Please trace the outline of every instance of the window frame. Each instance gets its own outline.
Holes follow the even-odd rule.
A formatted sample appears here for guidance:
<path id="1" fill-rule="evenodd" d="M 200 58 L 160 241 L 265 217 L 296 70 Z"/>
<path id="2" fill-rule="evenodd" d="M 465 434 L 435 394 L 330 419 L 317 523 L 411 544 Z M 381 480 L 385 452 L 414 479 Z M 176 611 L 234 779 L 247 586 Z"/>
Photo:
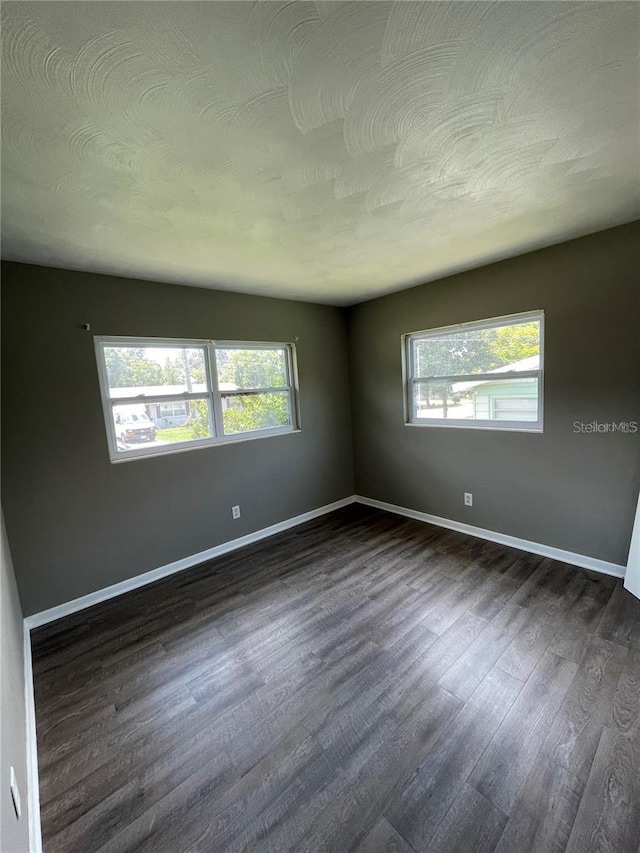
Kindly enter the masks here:
<path id="1" fill-rule="evenodd" d="M 239 341 L 97 335 L 93 338 L 110 461 L 116 463 L 249 440 L 301 432 L 296 346 L 295 342 Z M 104 351 L 108 347 L 146 347 L 203 349 L 205 354 L 206 391 L 165 394 L 141 397 L 111 398 Z M 192 439 L 160 446 L 143 446 L 118 452 L 113 411 L 115 406 L 131 405 L 137 402 L 151 405 L 200 400 L 205 399 L 209 402 L 209 425 L 211 436 L 199 439 Z M 276 388 L 242 389 L 220 392 L 218 378 L 216 356 L 216 349 L 227 349 L 284 350 L 287 385 Z M 267 393 L 271 391 L 288 392 L 291 425 L 253 430 L 225 435 L 223 425 L 222 395 L 234 395 Z"/>
<path id="2" fill-rule="evenodd" d="M 420 427 L 454 428 L 543 433 L 544 427 L 544 310 L 535 310 L 527 312 L 445 326 L 403 334 L 401 338 L 404 421 L 405 426 Z M 435 376 L 417 377 L 413 376 L 413 345 L 415 341 L 438 337 L 445 333 L 484 330 L 522 324 L 534 321 L 538 322 L 540 331 L 539 344 L 539 365 L 537 369 L 516 371 L 500 374 L 493 372 L 478 374 L 457 374 L 449 376 Z M 526 378 L 537 378 L 538 419 L 534 421 L 513 421 L 489 419 L 432 418 L 416 417 L 414 387 L 418 382 L 435 381 L 445 382 L 510 381 Z"/>

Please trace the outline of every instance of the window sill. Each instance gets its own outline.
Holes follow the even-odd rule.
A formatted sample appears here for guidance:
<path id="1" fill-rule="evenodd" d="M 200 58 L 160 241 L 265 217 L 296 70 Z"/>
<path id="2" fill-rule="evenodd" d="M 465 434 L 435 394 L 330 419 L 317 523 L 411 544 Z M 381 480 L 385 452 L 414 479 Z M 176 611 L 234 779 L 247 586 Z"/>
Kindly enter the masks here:
<path id="1" fill-rule="evenodd" d="M 542 424 L 533 424 L 525 426 L 521 426 L 517 425 L 512 422 L 504 422 L 504 426 L 485 422 L 467 423 L 459 421 L 440 422 L 435 420 L 428 422 L 425 418 L 425 422 L 405 422 L 405 426 L 418 428 L 431 427 L 449 429 L 461 429 L 505 432 L 506 431 L 543 434 L 544 429 Z"/>
<path id="2" fill-rule="evenodd" d="M 171 455 L 178 453 L 217 447 L 249 441 L 272 438 L 299 433 L 303 430 L 293 426 L 290 430 L 266 431 L 259 434 L 242 434 L 198 442 L 192 442 L 181 444 L 176 443 L 171 449 L 143 448 L 139 450 L 124 452 L 110 458 L 111 464 L 119 464 L 132 461 Z"/>

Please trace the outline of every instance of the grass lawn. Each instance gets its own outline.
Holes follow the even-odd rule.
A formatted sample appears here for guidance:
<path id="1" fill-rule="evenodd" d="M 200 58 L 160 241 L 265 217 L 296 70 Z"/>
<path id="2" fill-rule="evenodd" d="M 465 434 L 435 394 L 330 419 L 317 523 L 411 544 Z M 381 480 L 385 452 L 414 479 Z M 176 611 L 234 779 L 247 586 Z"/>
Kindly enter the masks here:
<path id="1" fill-rule="evenodd" d="M 194 438 L 192 428 L 189 426 L 176 426 L 178 427 L 166 428 L 157 430 L 157 439 L 169 442 L 177 442 L 191 440 Z"/>

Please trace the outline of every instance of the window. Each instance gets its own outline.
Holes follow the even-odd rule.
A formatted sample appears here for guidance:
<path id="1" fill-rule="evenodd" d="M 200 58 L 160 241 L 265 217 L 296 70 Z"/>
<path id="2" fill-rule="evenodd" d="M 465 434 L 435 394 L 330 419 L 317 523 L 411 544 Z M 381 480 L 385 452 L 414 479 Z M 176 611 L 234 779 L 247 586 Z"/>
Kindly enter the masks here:
<path id="1" fill-rule="evenodd" d="M 298 429 L 297 405 L 295 389 L 295 350 L 293 344 L 162 340 L 96 337 L 95 341 L 99 375 L 111 460 L 117 461 L 249 438 L 278 434 Z"/>
<path id="2" fill-rule="evenodd" d="M 543 312 L 539 311 L 403 335 L 404 368 L 406 381 L 406 422 L 411 425 L 467 427 L 542 431 L 543 413 Z"/>
<path id="3" fill-rule="evenodd" d="M 178 418 L 187 416 L 187 402 L 163 403 L 159 405 L 159 417 L 170 419 Z"/>

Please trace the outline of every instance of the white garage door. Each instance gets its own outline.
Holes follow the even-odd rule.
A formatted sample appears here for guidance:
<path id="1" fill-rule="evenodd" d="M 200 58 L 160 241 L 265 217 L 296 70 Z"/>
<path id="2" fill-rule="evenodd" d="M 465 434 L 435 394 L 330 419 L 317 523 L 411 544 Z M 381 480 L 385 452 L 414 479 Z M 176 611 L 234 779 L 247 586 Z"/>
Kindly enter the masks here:
<path id="1" fill-rule="evenodd" d="M 512 421 L 537 421 L 537 398 L 533 397 L 515 397 L 513 398 L 502 397 L 493 399 L 493 405 L 494 419 Z"/>

